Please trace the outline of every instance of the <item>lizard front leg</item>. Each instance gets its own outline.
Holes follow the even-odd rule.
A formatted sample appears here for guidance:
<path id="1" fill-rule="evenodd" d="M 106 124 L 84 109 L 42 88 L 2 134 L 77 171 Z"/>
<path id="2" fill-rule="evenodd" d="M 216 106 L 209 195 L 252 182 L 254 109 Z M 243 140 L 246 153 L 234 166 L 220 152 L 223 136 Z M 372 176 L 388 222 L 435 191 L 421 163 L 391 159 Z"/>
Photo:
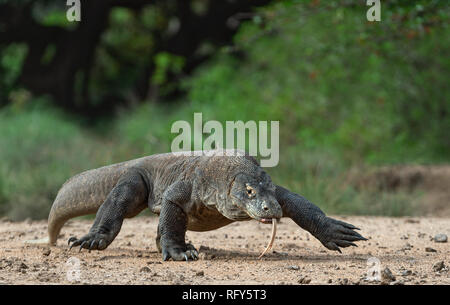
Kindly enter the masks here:
<path id="1" fill-rule="evenodd" d="M 198 257 L 198 251 L 191 245 L 185 243 L 185 234 L 187 230 L 187 224 L 188 220 L 187 213 L 185 210 L 185 204 L 190 201 L 192 187 L 190 183 L 181 181 L 173 184 L 165 191 L 161 205 L 160 221 L 158 227 L 158 233 L 157 244 L 159 237 L 159 242 L 164 261 L 165 261 L 171 258 L 176 261 L 185 260 L 196 260 Z"/>
<path id="2" fill-rule="evenodd" d="M 341 252 L 340 247 L 356 246 L 355 241 L 364 240 L 368 240 L 353 230 L 358 230 L 358 228 L 350 224 L 326 216 L 320 209 L 305 198 L 282 187 L 276 185 L 276 198 L 283 210 L 283 216 L 289 217 L 302 228 L 308 231 L 322 243 L 328 249 Z"/>
<path id="3" fill-rule="evenodd" d="M 91 250 L 103 250 L 107 248 L 115 238 L 120 231 L 124 218 L 129 217 L 133 217 L 146 208 L 150 188 L 148 180 L 144 177 L 145 173 L 141 170 L 136 168 L 130 168 L 119 180 L 97 212 L 95 220 L 88 234 L 79 239 L 75 237 L 71 237 L 68 242 L 71 248 L 75 246 L 80 246 L 80 252 L 83 248 Z"/>

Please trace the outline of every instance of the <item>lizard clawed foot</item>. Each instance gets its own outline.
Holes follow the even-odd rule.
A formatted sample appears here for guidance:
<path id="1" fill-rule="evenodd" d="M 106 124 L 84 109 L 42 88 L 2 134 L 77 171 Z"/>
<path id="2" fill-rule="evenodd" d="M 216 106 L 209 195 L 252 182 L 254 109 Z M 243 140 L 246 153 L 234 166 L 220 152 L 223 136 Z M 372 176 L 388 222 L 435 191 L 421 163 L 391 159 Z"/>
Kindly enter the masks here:
<path id="1" fill-rule="evenodd" d="M 343 248 L 351 246 L 358 246 L 353 242 L 367 239 L 362 236 L 354 230 L 359 230 L 359 228 L 347 223 L 328 217 L 327 216 L 321 224 L 323 227 L 321 231 L 316 236 L 326 248 L 337 251 L 341 253 L 340 247 Z"/>
<path id="2" fill-rule="evenodd" d="M 192 244 L 186 244 L 186 247 L 184 248 L 177 246 L 168 247 L 164 247 L 162 248 L 163 260 L 166 261 L 170 259 L 171 258 L 175 261 L 182 261 L 197 260 L 198 258 L 198 252 Z"/>
<path id="3" fill-rule="evenodd" d="M 88 233 L 88 234 L 81 238 L 82 239 L 78 239 L 75 237 L 70 237 L 68 241 L 68 243 L 70 246 L 69 251 L 72 247 L 76 247 L 80 245 L 79 250 L 80 252 L 84 247 L 84 249 L 93 250 L 102 250 L 106 249 L 109 244 L 108 240 L 109 240 L 108 236 L 106 234 L 98 233 Z"/>

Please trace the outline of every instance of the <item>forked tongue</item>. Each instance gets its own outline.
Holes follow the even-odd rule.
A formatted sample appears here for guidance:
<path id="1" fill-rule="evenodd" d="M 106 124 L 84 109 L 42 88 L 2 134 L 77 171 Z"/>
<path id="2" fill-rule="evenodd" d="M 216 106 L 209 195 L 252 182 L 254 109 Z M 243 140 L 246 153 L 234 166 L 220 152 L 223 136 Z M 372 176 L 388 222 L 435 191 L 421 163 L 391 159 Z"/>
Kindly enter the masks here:
<path id="1" fill-rule="evenodd" d="M 276 226 L 277 220 L 278 219 L 274 218 L 272 220 L 272 229 L 271 238 L 269 243 L 265 249 L 258 258 L 259 259 L 261 259 L 264 254 L 272 248 L 275 239 L 276 233 Z"/>

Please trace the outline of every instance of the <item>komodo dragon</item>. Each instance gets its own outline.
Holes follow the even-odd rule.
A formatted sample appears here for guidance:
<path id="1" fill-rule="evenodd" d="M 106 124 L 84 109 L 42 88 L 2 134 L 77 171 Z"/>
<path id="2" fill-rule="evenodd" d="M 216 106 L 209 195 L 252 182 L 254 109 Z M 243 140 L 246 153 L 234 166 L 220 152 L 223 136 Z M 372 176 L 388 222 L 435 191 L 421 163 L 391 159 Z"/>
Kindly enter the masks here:
<path id="1" fill-rule="evenodd" d="M 233 150 L 233 152 L 216 150 L 207 152 L 203 155 L 187 153 L 170 153 L 153 155 L 84 172 L 69 179 L 59 191 L 50 211 L 48 222 L 49 244 L 55 246 L 59 232 L 66 221 L 78 216 L 96 213 L 95 221 L 88 233 L 81 238 L 71 237 L 68 242 L 71 248 L 75 246 L 91 250 L 103 250 L 108 247 L 120 231 L 124 218 L 134 217 L 148 206 L 151 211 L 159 215 L 159 222 L 156 240 L 157 247 L 164 260 L 197 260 L 198 252 L 192 245 L 185 242 L 186 230 L 205 231 L 216 229 L 236 221 L 255 219 L 266 224 L 282 217 L 288 217 L 319 240 L 327 249 L 340 251 L 340 247 L 357 246 L 352 242 L 366 239 L 355 231 L 356 226 L 328 217 L 316 206 L 303 197 L 272 183 L 271 179 L 254 158 L 242 151 Z"/>

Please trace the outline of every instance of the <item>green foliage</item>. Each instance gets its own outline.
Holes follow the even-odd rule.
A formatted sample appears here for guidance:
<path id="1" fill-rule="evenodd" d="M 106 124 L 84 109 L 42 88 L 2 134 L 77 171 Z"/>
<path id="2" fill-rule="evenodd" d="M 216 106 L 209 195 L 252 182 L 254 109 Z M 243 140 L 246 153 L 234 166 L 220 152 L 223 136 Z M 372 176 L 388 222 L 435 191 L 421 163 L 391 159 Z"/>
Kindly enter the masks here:
<path id="1" fill-rule="evenodd" d="M 113 127 L 114 133 L 118 138 L 117 149 L 122 151 L 117 154 L 117 158 L 125 160 L 134 158 L 133 156 L 147 155 L 151 154 L 168 152 L 170 149 L 169 137 L 171 124 L 171 117 L 169 108 L 151 103 L 147 103 L 139 106 L 131 111 L 126 112 L 121 114 Z"/>
<path id="2" fill-rule="evenodd" d="M 45 101 L 39 100 L 33 100 L 33 106 L 29 105 L 18 107 L 9 106 L 0 112 L 0 128 L 1 132 L 0 143 L 0 201 L 0 211 L 14 219 L 22 219 L 27 217 L 38 218 L 47 218 L 50 205 L 55 197 L 58 189 L 67 178 L 80 171 L 99 165 L 98 158 L 106 158 L 99 154 L 97 147 L 102 147 L 98 142 L 88 138 L 75 123 L 70 121 L 67 117 L 45 105 Z"/>
<path id="3" fill-rule="evenodd" d="M 20 74 L 24 60 L 28 50 L 26 44 L 11 44 L 6 47 L 1 49 L 0 50 L 0 102 L 7 99 L 9 94 L 13 89 L 16 85 L 16 81 Z"/>
<path id="4" fill-rule="evenodd" d="M 245 53 L 245 61 L 234 60 L 232 55 L 226 54 L 219 56 L 186 84 L 193 107 L 219 119 L 263 119 L 280 120 L 282 142 L 294 143 L 303 149 L 320 149 L 334 151 L 347 163 L 368 162 L 376 164 L 403 162 L 432 162 L 449 160 L 450 138 L 447 132 L 450 121 L 450 112 L 448 78 L 450 62 L 445 54 L 449 54 L 450 48 L 448 21 L 439 16 L 448 14 L 448 7 L 427 5 L 423 2 L 418 2 L 414 5 L 393 1 L 383 5 L 384 11 L 382 22 L 370 23 L 365 20 L 367 7 L 363 5 L 349 6 L 340 5 L 335 1 L 316 8 L 307 1 L 284 1 L 261 10 L 260 14 L 266 18 L 264 27 L 254 20 L 244 24 L 235 39 L 236 49 Z"/>
<path id="5" fill-rule="evenodd" d="M 159 86 L 163 96 L 170 93 L 175 87 L 173 82 L 169 82 L 169 75 L 174 74 L 176 75 L 182 73 L 182 70 L 185 64 L 185 60 L 183 57 L 174 55 L 167 52 L 159 52 L 154 58 L 155 68 L 152 79 L 152 83 Z"/>

